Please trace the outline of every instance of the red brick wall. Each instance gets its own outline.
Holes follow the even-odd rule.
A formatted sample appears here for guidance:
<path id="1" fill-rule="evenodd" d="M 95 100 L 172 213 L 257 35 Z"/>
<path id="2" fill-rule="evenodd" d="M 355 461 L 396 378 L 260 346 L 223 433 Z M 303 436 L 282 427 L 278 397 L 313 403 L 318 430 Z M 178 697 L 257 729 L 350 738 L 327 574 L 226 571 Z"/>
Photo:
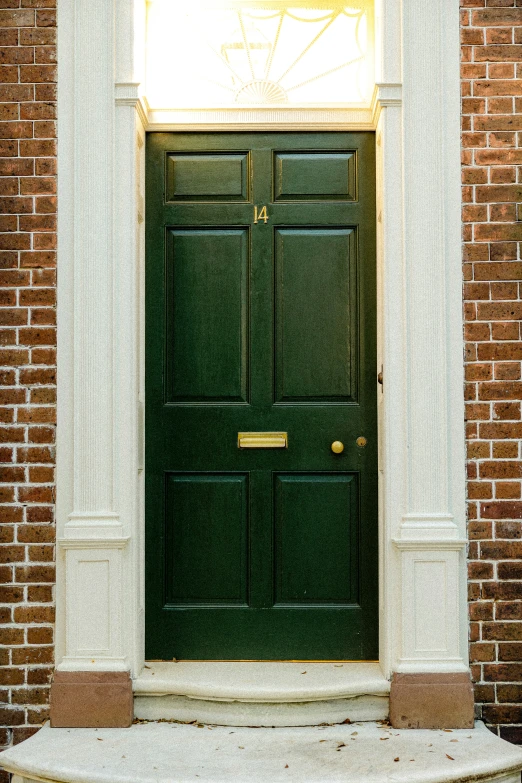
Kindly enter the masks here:
<path id="1" fill-rule="evenodd" d="M 46 717 L 53 648 L 53 626 L 54 534 L 53 511 L 55 392 L 55 218 L 56 206 L 55 151 L 55 0 L 0 0 L 0 746 L 27 738 Z"/>
<path id="2" fill-rule="evenodd" d="M 472 541 L 469 552 L 471 658 L 480 715 L 505 738 L 522 744 L 522 464 L 520 451 L 522 382 L 521 377 L 522 343 L 520 339 L 522 267 L 519 242 L 522 238 L 522 223 L 516 223 L 516 203 L 522 200 L 522 0 L 461 0 L 463 147 L 464 294 L 468 457 L 469 536 Z"/>

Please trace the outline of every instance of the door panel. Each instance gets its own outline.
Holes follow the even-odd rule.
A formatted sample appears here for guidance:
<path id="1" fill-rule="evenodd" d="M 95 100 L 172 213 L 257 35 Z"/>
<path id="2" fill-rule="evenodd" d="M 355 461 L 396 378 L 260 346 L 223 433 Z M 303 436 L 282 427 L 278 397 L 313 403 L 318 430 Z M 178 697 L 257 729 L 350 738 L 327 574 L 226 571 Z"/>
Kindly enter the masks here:
<path id="1" fill-rule="evenodd" d="M 248 154 L 202 154 L 194 155 L 186 154 L 170 155 L 167 164 L 167 184 L 166 201 L 219 201 L 246 201 L 248 197 L 248 178 L 249 158 Z"/>
<path id="2" fill-rule="evenodd" d="M 248 276 L 248 229 L 230 229 L 204 230 L 169 230 L 167 238 L 167 349 L 166 356 L 168 393 L 167 402 L 247 402 L 248 358 L 247 354 L 249 281 Z"/>
<path id="3" fill-rule="evenodd" d="M 166 605 L 235 603 L 247 605 L 248 591 L 248 476 L 232 474 L 215 475 L 206 473 L 193 475 L 177 474 L 167 476 L 166 499 L 166 596 Z"/>
<path id="4" fill-rule="evenodd" d="M 301 228 L 276 230 L 275 268 L 276 272 L 276 377 L 277 400 L 281 402 L 354 401 L 352 389 L 355 383 L 356 368 L 357 322 L 355 233 L 353 228 Z"/>
<path id="5" fill-rule="evenodd" d="M 370 133 L 254 133 L 190 134 L 152 133 L 147 143 L 146 377 L 146 656 L 156 659 L 375 659 L 377 655 L 377 484 L 374 135 Z M 286 432 L 288 448 L 240 449 L 238 432 Z M 333 454 L 330 444 L 339 439 L 346 445 L 342 454 Z M 365 448 L 356 444 L 360 435 L 368 441 Z"/>
<path id="6" fill-rule="evenodd" d="M 294 474 L 275 476 L 275 543 L 276 605 L 298 603 L 302 606 L 309 604 L 352 604 L 357 602 L 358 568 L 357 546 L 358 532 L 358 498 L 357 475 L 338 473 L 334 474 Z"/>
<path id="7" fill-rule="evenodd" d="M 322 152 L 294 152 L 290 153 L 275 153 L 275 201 L 296 200 L 355 200 L 356 187 L 355 156 L 353 152 L 326 153 Z"/>

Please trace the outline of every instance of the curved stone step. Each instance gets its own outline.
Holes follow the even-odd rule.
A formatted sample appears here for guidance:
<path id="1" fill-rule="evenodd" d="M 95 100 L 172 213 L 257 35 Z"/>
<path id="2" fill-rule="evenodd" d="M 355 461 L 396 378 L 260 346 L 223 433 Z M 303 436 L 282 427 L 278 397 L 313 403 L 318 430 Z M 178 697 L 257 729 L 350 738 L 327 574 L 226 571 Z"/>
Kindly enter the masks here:
<path id="1" fill-rule="evenodd" d="M 493 735 L 481 723 L 473 730 L 436 731 L 422 730 L 394 730 L 382 724 L 364 723 L 331 727 L 265 729 L 200 726 L 172 723 L 143 723 L 124 729 L 53 729 L 46 727 L 25 742 L 0 754 L 0 765 L 19 776 L 14 783 L 57 783 L 253 783 L 403 783 L 519 783 L 522 766 L 522 751 Z"/>
<path id="2" fill-rule="evenodd" d="M 388 698 L 390 683 L 384 676 L 378 663 L 249 662 L 148 662 L 140 676 L 133 681 L 136 717 L 148 720 L 176 720 L 184 722 L 194 721 L 231 726 L 309 726 L 324 723 L 341 723 L 345 720 L 358 721 L 384 720 L 388 715 Z"/>

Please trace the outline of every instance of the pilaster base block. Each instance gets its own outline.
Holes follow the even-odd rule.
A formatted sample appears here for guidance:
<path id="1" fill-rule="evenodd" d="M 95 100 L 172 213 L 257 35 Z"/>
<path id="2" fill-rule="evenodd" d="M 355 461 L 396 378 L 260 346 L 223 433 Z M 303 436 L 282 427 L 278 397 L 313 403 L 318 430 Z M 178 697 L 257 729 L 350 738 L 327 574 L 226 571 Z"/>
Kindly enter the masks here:
<path id="1" fill-rule="evenodd" d="M 393 673 L 390 695 L 390 721 L 393 727 L 399 729 L 462 729 L 474 727 L 474 701 L 471 681 L 469 673 L 419 673 L 411 674 Z"/>
<path id="2" fill-rule="evenodd" d="M 132 681 L 128 672 L 59 672 L 55 673 L 51 689 L 50 719 L 52 728 L 128 728 L 133 722 L 133 702 Z"/>

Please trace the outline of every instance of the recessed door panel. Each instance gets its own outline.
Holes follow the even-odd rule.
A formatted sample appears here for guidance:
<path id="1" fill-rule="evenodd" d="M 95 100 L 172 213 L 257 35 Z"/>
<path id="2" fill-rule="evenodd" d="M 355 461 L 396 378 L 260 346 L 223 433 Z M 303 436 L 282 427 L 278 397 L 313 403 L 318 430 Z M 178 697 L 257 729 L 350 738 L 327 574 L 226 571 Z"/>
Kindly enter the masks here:
<path id="1" fill-rule="evenodd" d="M 276 600 L 276 604 L 352 604 L 357 602 L 358 483 L 356 474 L 289 474 L 276 476 L 274 494 Z"/>
<path id="2" fill-rule="evenodd" d="M 167 171 L 167 201 L 248 201 L 248 155 L 243 153 L 235 154 L 209 154 L 172 154 L 168 156 Z"/>
<path id="3" fill-rule="evenodd" d="M 277 201 L 310 200 L 343 200 L 352 201 L 356 199 L 356 154 L 352 151 L 347 152 L 310 152 L 276 153 L 274 158 L 275 178 L 275 197 Z"/>
<path id="4" fill-rule="evenodd" d="M 167 338 L 166 360 L 167 402 L 208 402 L 247 402 L 248 367 L 247 346 L 248 334 L 248 231 L 244 229 L 169 229 L 167 240 Z"/>
<path id="5" fill-rule="evenodd" d="M 248 578 L 248 481 L 246 475 L 180 474 L 167 474 L 166 479 L 165 548 L 165 605 L 214 604 L 247 604 Z"/>
<path id="6" fill-rule="evenodd" d="M 355 230 L 351 228 L 303 228 L 296 229 L 278 229 L 276 233 L 276 399 L 280 402 L 354 402 L 356 393 L 357 325 L 357 292 Z"/>

